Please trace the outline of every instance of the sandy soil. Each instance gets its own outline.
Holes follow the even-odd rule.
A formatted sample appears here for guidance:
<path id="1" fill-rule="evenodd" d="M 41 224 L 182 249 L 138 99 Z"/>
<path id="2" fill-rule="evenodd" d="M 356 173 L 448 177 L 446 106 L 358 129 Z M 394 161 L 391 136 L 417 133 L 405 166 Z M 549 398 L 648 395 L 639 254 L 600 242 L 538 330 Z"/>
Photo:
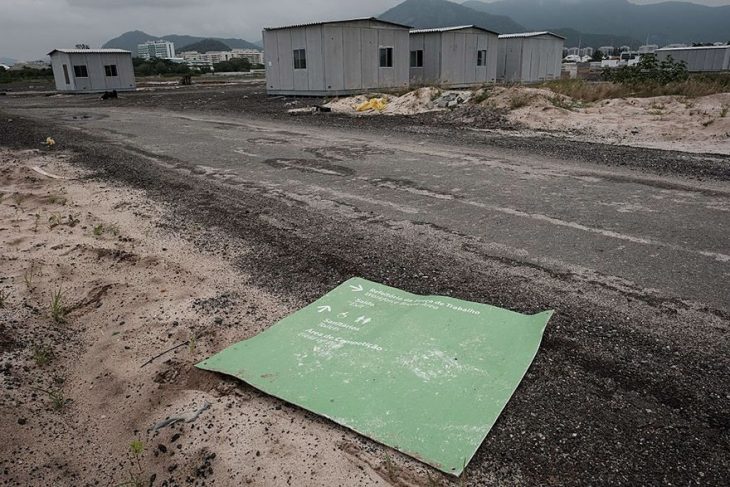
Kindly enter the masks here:
<path id="1" fill-rule="evenodd" d="M 531 136 L 541 132 L 568 137 L 577 141 L 596 142 L 692 152 L 730 154 L 730 92 L 695 98 L 668 96 L 648 98 L 609 99 L 590 104 L 584 104 L 546 89 L 514 86 L 489 88 L 480 104 L 483 108 L 506 113 L 507 120 L 520 129 L 520 135 Z M 386 96 L 387 106 L 383 111 L 356 112 L 355 107 L 372 96 L 362 95 L 337 99 L 327 104 L 334 112 L 355 115 L 413 115 L 446 110 L 437 106 L 435 100 L 442 94 L 454 93 L 463 95 L 470 92 L 442 91 L 426 86 L 400 96 Z M 473 111 L 462 116 L 464 125 L 472 125 Z M 462 114 L 458 111 L 453 114 L 458 118 Z M 479 96 L 483 90 L 477 90 Z"/>
<path id="2" fill-rule="evenodd" d="M 487 99 L 482 102 L 483 106 L 509 110 L 508 119 L 529 129 L 569 135 L 578 140 L 693 152 L 730 154 L 730 92 L 695 98 L 668 96 L 645 98 L 632 98 L 610 99 L 584 105 L 570 98 L 545 89 L 512 87 L 493 89 Z"/>
<path id="3" fill-rule="evenodd" d="M 170 209 L 151 202 L 141 192 L 92 180 L 66 162 L 69 155 L 52 151 L 0 151 L 0 247 L 0 291 L 4 300 L 0 309 L 0 372 L 4 390 L 0 401 L 0 469 L 4 485 L 380 485 L 447 484 L 448 479 L 418 463 L 329 422 L 263 394 L 235 380 L 194 369 L 192 364 L 236 341 L 250 337 L 293 310 L 297 303 L 284 303 L 251 284 L 247 276 L 237 272 L 224 255 L 205 255 L 169 228 Z M 188 419 L 207 404 L 198 417 L 154 430 L 159 422 L 179 414 Z M 51 302 L 59 289 L 61 312 L 53 317 Z M 140 440 L 143 449 L 135 456 L 130 446 Z M 151 358 L 178 345 L 175 349 L 144 365 Z"/>

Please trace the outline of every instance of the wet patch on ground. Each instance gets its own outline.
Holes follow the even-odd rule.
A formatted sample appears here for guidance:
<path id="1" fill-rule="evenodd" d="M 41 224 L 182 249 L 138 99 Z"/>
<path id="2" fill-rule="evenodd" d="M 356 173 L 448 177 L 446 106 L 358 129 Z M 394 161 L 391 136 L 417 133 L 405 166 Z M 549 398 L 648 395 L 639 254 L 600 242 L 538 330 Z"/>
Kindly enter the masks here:
<path id="1" fill-rule="evenodd" d="M 351 176 L 356 173 L 353 169 L 343 166 L 333 164 L 319 160 L 305 159 L 272 158 L 261 161 L 265 164 L 278 169 L 292 169 L 304 172 L 312 172 L 332 176 Z"/>

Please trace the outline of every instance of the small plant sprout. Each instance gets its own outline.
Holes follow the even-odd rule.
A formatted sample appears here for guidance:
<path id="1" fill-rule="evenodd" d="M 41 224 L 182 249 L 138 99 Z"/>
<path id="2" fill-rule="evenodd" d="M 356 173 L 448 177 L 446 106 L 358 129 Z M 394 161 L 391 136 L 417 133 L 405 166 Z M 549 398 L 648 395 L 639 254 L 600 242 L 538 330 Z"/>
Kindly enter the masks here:
<path id="1" fill-rule="evenodd" d="M 66 319 L 66 310 L 62 303 L 62 290 L 60 287 L 57 292 L 53 294 L 51 305 L 51 317 L 55 323 L 60 324 L 65 323 Z"/>
<path id="2" fill-rule="evenodd" d="M 192 333 L 188 342 L 188 346 L 189 352 L 190 354 L 194 354 L 196 350 L 197 344 L 197 338 L 193 332 L 193 335 Z"/>
<path id="3" fill-rule="evenodd" d="M 61 411 L 64 407 L 66 403 L 66 400 L 62 390 L 60 389 L 54 389 L 48 390 L 39 388 L 35 388 L 38 390 L 46 394 L 49 399 L 51 403 L 52 409 L 56 411 Z"/>
<path id="4" fill-rule="evenodd" d="M 104 232 L 104 228 L 103 224 L 98 224 L 93 227 L 93 235 L 98 237 L 102 235 Z"/>
<path id="5" fill-rule="evenodd" d="M 54 357 L 53 350 L 49 346 L 45 345 L 36 345 L 33 349 L 32 359 L 38 367 L 42 367 L 48 364 Z"/>
<path id="6" fill-rule="evenodd" d="M 24 281 L 28 290 L 32 290 L 33 286 L 33 280 L 35 273 L 35 262 L 31 260 L 30 266 L 24 273 Z"/>
<path id="7" fill-rule="evenodd" d="M 40 220 L 40 214 L 36 213 L 34 216 L 34 223 L 33 232 L 36 233 L 38 232 L 38 228 Z"/>
<path id="8" fill-rule="evenodd" d="M 4 289 L 0 291 L 0 308 L 5 308 L 7 300 L 9 296 L 9 291 L 8 291 Z"/>
<path id="9" fill-rule="evenodd" d="M 141 458 L 144 452 L 144 445 L 142 441 L 137 439 L 130 442 L 129 455 L 129 459 L 132 467 L 128 470 L 129 476 L 129 480 L 119 485 L 124 486 L 141 487 L 145 485 L 142 479 L 143 475 L 143 470 L 141 464 Z"/>
<path id="10" fill-rule="evenodd" d="M 727 116 L 730 109 L 730 105 L 723 105 L 720 112 L 720 116 L 721 118 L 725 118 Z"/>

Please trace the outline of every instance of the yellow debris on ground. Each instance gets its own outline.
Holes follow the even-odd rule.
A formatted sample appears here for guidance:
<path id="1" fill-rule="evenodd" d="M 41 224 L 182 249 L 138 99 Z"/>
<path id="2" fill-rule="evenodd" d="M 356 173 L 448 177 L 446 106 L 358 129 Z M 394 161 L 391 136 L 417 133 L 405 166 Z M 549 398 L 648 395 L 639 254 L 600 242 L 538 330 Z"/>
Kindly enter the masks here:
<path id="1" fill-rule="evenodd" d="M 357 112 L 362 112 L 372 110 L 381 111 L 386 108 L 387 102 L 385 98 L 373 98 L 361 103 L 355 107 Z"/>

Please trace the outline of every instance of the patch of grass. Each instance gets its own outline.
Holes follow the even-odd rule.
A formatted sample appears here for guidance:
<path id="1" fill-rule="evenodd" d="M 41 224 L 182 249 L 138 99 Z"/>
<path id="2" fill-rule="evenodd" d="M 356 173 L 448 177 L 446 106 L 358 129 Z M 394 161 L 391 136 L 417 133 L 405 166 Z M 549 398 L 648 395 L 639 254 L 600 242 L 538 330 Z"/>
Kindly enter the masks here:
<path id="1" fill-rule="evenodd" d="M 0 290 L 0 308 L 5 308 L 6 304 L 6 302 L 10 294 L 8 290 L 2 289 L 4 290 Z"/>
<path id="2" fill-rule="evenodd" d="M 48 203 L 53 204 L 57 204 L 62 206 L 66 205 L 68 200 L 65 196 L 53 194 L 49 194 L 47 198 Z"/>
<path id="3" fill-rule="evenodd" d="M 531 97 L 525 94 L 516 94 L 510 99 L 509 106 L 511 110 L 515 110 L 526 106 L 529 104 Z"/>
<path id="4" fill-rule="evenodd" d="M 37 345 L 33 347 L 33 351 L 32 358 L 36 365 L 40 367 L 47 365 L 54 357 L 54 353 L 52 348 L 46 345 Z"/>
<path id="5" fill-rule="evenodd" d="M 565 109 L 570 111 L 574 111 L 579 105 L 576 102 L 569 98 L 557 94 L 548 98 L 552 105 L 558 108 Z"/>
<path id="6" fill-rule="evenodd" d="M 474 103 L 479 104 L 480 104 L 485 101 L 490 97 L 492 93 L 490 88 L 482 88 L 474 95 L 472 99 Z"/>
<path id="7" fill-rule="evenodd" d="M 93 227 L 93 235 L 99 237 L 97 236 L 101 236 L 104 232 L 104 228 L 103 224 L 98 224 Z"/>
<path id="8" fill-rule="evenodd" d="M 576 79 L 570 80 L 556 80 L 543 83 L 540 87 L 549 89 L 556 93 L 562 94 L 585 102 L 594 102 L 607 99 L 633 97 L 681 96 L 689 99 L 713 94 L 730 92 L 730 75 L 723 74 L 715 75 L 702 75 L 690 76 L 687 80 L 662 84 L 654 82 L 634 83 L 627 84 L 608 82 L 594 82 Z M 692 104 L 688 99 L 685 104 Z"/>
<path id="9" fill-rule="evenodd" d="M 62 290 L 60 287 L 57 292 L 53 294 L 51 302 L 50 311 L 50 315 L 53 321 L 58 324 L 62 324 L 66 322 L 66 310 L 62 303 Z"/>

